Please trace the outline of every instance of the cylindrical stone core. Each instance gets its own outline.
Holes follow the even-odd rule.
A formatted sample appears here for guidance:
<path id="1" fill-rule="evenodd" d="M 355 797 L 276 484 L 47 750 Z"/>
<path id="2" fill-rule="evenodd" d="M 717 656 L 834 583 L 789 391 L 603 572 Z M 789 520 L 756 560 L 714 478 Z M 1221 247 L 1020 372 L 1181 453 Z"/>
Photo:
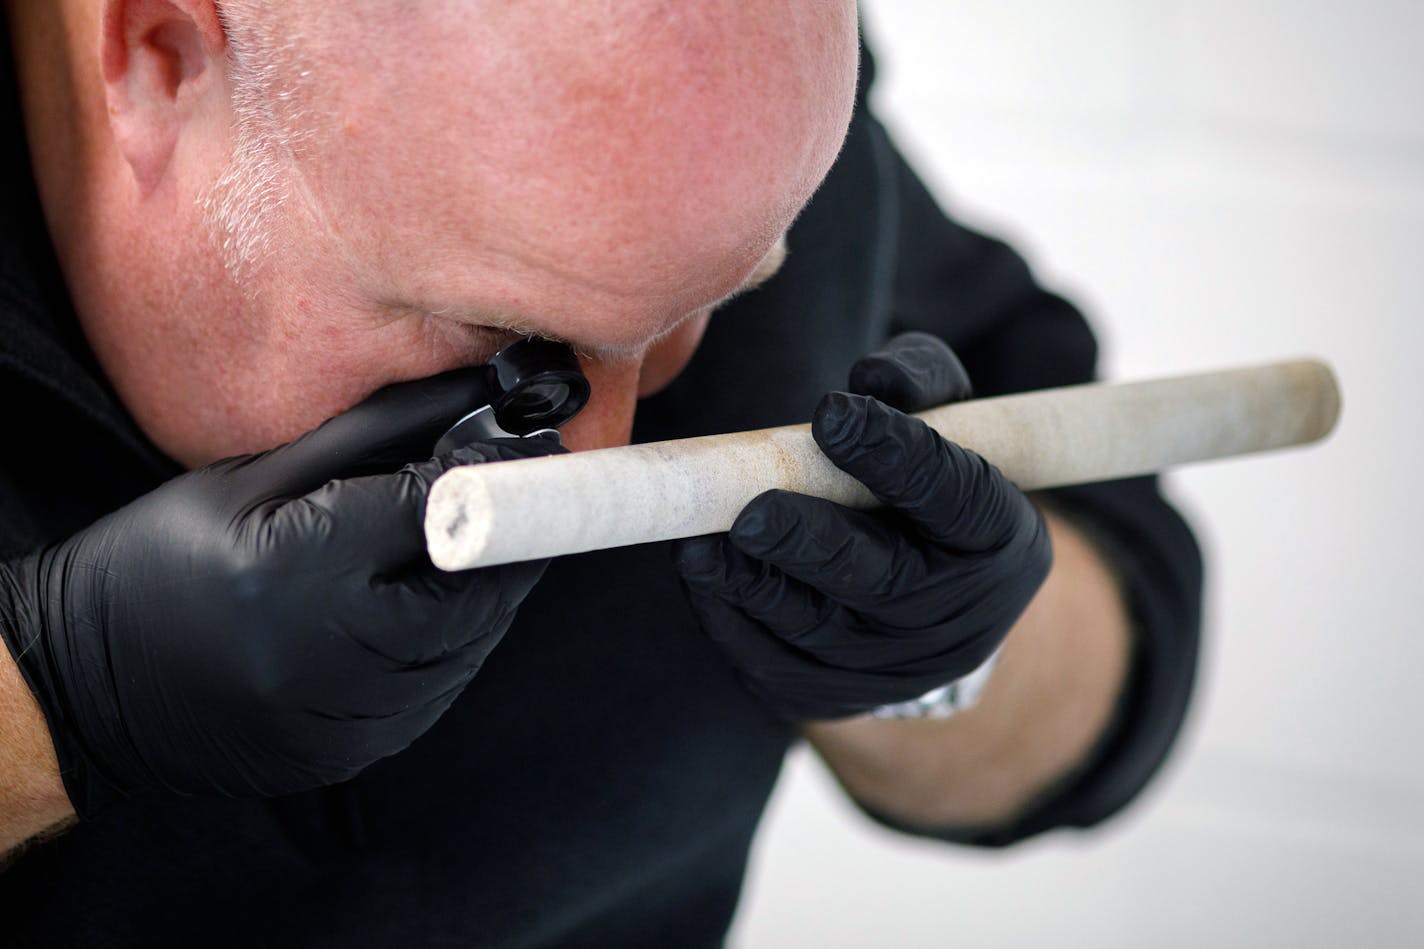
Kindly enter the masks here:
<path id="1" fill-rule="evenodd" d="M 872 507 L 878 502 L 864 487 L 832 465 L 815 445 L 807 424 L 580 452 L 560 456 L 460 467 L 445 474 L 432 486 L 424 525 L 431 560 L 446 571 L 727 531 L 745 504 L 765 490 L 781 487 L 857 507 Z M 1085 385 L 958 403 L 918 413 L 939 434 L 984 456 L 1024 491 L 1156 472 L 1176 465 L 1302 444 L 1323 438 L 1336 425 L 1341 396 L 1332 370 L 1321 361 L 1301 360 L 1139 382 Z"/>

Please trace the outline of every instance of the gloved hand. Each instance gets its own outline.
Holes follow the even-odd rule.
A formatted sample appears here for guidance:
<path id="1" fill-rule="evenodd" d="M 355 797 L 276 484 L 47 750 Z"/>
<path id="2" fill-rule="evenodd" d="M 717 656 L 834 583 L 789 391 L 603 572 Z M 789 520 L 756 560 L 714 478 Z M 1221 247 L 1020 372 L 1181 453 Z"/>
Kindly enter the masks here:
<path id="1" fill-rule="evenodd" d="M 823 398 L 813 417 L 812 434 L 825 456 L 867 486 L 887 507 L 861 512 L 819 499 L 781 490 L 763 493 L 744 508 L 728 534 L 694 538 L 678 543 L 674 554 L 688 597 L 706 634 L 726 653 L 749 689 L 787 720 L 834 719 L 862 713 L 881 705 L 913 699 L 970 673 L 994 652 L 1048 574 L 1052 553 L 1045 522 L 1028 498 L 982 458 L 942 438 L 906 413 L 967 397 L 970 383 L 957 358 L 943 342 L 923 333 L 909 333 L 859 361 L 850 372 L 850 393 L 832 392 Z"/>
<path id="2" fill-rule="evenodd" d="M 239 796 L 277 795 L 339 782 L 409 745 L 448 708 L 507 630 L 518 605 L 543 573 L 546 560 L 446 575 L 426 556 L 422 525 L 428 486 L 454 465 L 562 453 L 556 438 L 504 439 L 473 445 L 428 461 L 432 446 L 445 429 L 469 411 L 479 391 L 478 373 L 463 370 L 389 387 L 292 443 L 262 454 L 230 458 L 178 477 L 63 542 L 0 567 L 0 624 L 46 715 L 74 806 L 88 817 L 116 798 L 152 791 Z"/>

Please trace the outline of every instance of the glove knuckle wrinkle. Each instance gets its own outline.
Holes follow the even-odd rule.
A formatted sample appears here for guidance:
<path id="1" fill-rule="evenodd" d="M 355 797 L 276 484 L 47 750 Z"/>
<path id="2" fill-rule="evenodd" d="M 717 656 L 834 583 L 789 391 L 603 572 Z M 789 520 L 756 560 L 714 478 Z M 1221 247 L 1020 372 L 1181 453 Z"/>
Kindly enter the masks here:
<path id="1" fill-rule="evenodd" d="M 784 588 L 779 577 L 764 563 L 759 563 L 759 570 L 739 570 L 727 577 L 723 589 L 727 599 L 747 605 L 764 609 L 774 609 L 781 599 Z"/>

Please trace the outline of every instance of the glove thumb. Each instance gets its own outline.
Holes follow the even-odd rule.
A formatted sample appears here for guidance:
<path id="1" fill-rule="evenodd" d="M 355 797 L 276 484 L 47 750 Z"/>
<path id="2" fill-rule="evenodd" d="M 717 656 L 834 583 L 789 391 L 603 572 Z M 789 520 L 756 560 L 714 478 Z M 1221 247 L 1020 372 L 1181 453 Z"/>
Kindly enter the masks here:
<path id="1" fill-rule="evenodd" d="M 439 436 L 459 419 L 487 401 L 487 386 L 482 368 L 466 368 L 423 379 L 384 387 L 351 409 L 327 421 L 309 433 L 254 459 L 254 468 L 260 468 L 264 489 L 274 494 L 299 497 L 334 479 L 393 472 L 408 462 L 428 459 Z"/>
<path id="2" fill-rule="evenodd" d="M 878 350 L 863 357 L 855 363 L 849 374 L 848 387 L 851 394 L 871 396 L 903 412 L 913 413 L 938 405 L 964 400 L 970 397 L 972 388 L 968 374 L 951 348 L 937 337 L 918 331 L 897 335 Z"/>

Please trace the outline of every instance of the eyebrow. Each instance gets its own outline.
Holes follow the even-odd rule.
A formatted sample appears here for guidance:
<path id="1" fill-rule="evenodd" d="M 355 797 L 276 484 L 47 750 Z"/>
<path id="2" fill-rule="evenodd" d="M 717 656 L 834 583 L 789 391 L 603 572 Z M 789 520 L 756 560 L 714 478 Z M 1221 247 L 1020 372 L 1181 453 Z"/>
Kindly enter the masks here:
<path id="1" fill-rule="evenodd" d="M 455 306 L 447 306 L 439 308 L 417 307 L 420 312 L 436 318 L 454 323 L 476 332 L 483 330 L 501 332 L 514 337 L 548 340 L 566 345 L 579 355 L 604 361 L 610 361 L 625 358 L 636 353 L 649 343 L 605 346 L 598 346 L 573 340 L 554 332 L 535 327 L 522 319 L 483 311 L 477 311 Z M 662 333 L 653 340 L 662 338 Z"/>
<path id="2" fill-rule="evenodd" d="M 605 361 L 612 361 L 633 355 L 654 345 L 673 333 L 691 314 L 676 322 L 652 338 L 637 344 L 599 346 L 577 342 L 556 333 L 534 327 L 522 319 L 486 312 L 477 312 L 454 306 L 437 308 L 419 307 L 420 311 L 437 318 L 448 319 L 475 330 L 492 329 L 525 338 L 537 338 L 564 344 L 583 356 Z M 735 298 L 759 287 L 768 281 L 780 271 L 788 255 L 786 239 L 784 234 L 758 265 L 738 287 L 708 307 L 710 312 L 714 312 Z"/>

